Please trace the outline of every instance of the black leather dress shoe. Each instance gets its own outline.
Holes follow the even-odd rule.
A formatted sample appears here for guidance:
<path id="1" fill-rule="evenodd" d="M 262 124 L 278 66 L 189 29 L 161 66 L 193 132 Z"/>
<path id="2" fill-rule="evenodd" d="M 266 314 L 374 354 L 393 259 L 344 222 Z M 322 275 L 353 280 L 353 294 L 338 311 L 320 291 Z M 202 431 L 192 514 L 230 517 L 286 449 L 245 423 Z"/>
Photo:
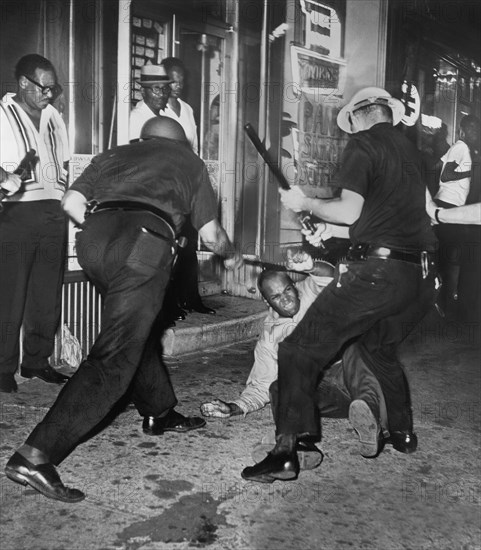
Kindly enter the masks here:
<path id="1" fill-rule="evenodd" d="M 165 417 L 144 417 L 142 426 L 143 432 L 149 435 L 160 435 L 166 432 L 172 432 L 183 433 L 203 427 L 206 423 L 205 419 L 198 417 L 186 417 L 172 409 Z"/>
<path id="2" fill-rule="evenodd" d="M 187 313 L 182 309 L 178 307 L 173 308 L 169 308 L 163 311 L 162 316 L 162 323 L 164 328 L 168 328 L 171 327 L 176 326 L 176 321 L 181 321 L 186 319 Z"/>
<path id="3" fill-rule="evenodd" d="M 300 440 L 296 445 L 296 452 L 299 463 L 300 470 L 310 470 L 318 467 L 323 462 L 323 453 L 313 442 Z M 258 443 L 252 448 L 251 456 L 255 463 L 261 462 L 269 453 L 273 447 L 273 443 Z M 268 482 L 274 481 L 271 478 Z"/>
<path id="4" fill-rule="evenodd" d="M 0 374 L 0 392 L 7 393 L 17 392 L 18 387 L 15 378 L 13 374 Z"/>
<path id="5" fill-rule="evenodd" d="M 395 431 L 390 433 L 390 437 L 385 439 L 384 442 L 387 444 L 391 444 L 396 451 L 406 454 L 410 454 L 416 451 L 418 442 L 416 434 L 410 431 Z"/>
<path id="6" fill-rule="evenodd" d="M 54 369 L 49 365 L 48 365 L 40 369 L 27 367 L 21 367 L 20 372 L 21 376 L 29 379 L 35 377 L 39 378 L 48 383 L 63 384 L 70 378 Z"/>
<path id="7" fill-rule="evenodd" d="M 263 483 L 271 483 L 277 479 L 285 481 L 297 479 L 300 468 L 297 455 L 294 451 L 293 453 L 283 453 L 274 455 L 270 452 L 265 459 L 251 467 L 246 467 L 241 474 L 242 478 L 251 481 L 255 481 Z"/>
<path id="8" fill-rule="evenodd" d="M 79 502 L 85 498 L 85 494 L 79 490 L 66 487 L 62 482 L 53 464 L 49 463 L 34 465 L 20 454 L 16 452 L 9 460 L 6 465 L 5 470 L 6 476 L 14 482 L 24 485 L 29 485 L 36 490 L 48 498 L 69 503 Z"/>
<path id="9" fill-rule="evenodd" d="M 206 306 L 199 300 L 200 301 L 190 302 L 186 302 L 182 304 L 182 308 L 189 312 L 197 312 L 201 314 L 208 314 L 212 315 L 216 314 L 216 310 Z"/>
<path id="10" fill-rule="evenodd" d="M 185 320 L 187 316 L 187 314 L 185 310 L 179 307 L 178 307 L 173 310 L 169 312 L 167 316 L 172 320 L 177 321 Z"/>

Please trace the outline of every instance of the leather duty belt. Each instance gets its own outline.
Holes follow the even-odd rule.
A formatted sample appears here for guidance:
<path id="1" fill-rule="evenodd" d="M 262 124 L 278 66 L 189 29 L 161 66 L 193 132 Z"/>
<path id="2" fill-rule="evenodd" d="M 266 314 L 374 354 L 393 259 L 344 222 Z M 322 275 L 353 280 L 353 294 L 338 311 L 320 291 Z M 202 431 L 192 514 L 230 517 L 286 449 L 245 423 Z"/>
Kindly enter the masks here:
<path id="1" fill-rule="evenodd" d="M 386 260 L 393 260 L 407 262 L 421 266 L 422 270 L 423 278 L 426 278 L 429 273 L 435 268 L 435 264 L 434 255 L 427 251 L 420 251 L 417 253 L 410 253 L 385 247 L 360 243 L 350 248 L 347 255 L 347 259 L 353 261 L 363 260 L 371 258 Z"/>
<path id="2" fill-rule="evenodd" d="M 423 256 L 428 258 L 432 255 L 428 252 L 424 251 L 417 253 L 410 253 L 397 250 L 386 247 L 369 245 L 370 244 L 358 244 L 352 246 L 349 250 L 347 256 L 348 260 L 361 260 L 369 258 L 387 259 L 394 260 L 403 261 L 416 264 L 421 265 L 423 261 Z"/>
<path id="3" fill-rule="evenodd" d="M 95 201 L 88 202 L 85 217 L 87 217 L 95 212 L 111 210 L 136 211 L 141 212 L 149 212 L 157 217 L 167 224 L 172 233 L 173 237 L 175 241 L 176 236 L 173 223 L 172 222 L 169 215 L 161 210 L 149 204 L 135 201 L 129 201 L 119 200 L 99 202 Z"/>

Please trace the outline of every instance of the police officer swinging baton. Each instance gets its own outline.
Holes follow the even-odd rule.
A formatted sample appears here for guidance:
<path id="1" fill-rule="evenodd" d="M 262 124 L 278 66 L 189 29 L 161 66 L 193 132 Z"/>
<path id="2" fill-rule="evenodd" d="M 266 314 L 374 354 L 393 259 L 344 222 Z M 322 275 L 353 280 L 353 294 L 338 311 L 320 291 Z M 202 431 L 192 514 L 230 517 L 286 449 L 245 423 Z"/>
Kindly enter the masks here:
<path id="1" fill-rule="evenodd" d="M 245 124 L 244 129 L 251 142 L 264 160 L 277 180 L 279 187 L 285 190 L 289 190 L 290 186 L 284 175 L 278 166 L 274 163 L 264 145 L 250 123 Z M 316 227 L 310 215 L 306 212 L 301 212 L 298 219 L 303 228 L 313 234 L 316 232 Z"/>
<path id="2" fill-rule="evenodd" d="M 32 165 L 36 158 L 36 149 L 30 149 L 26 154 L 19 164 L 17 168 L 13 173 L 20 176 L 21 180 L 24 181 L 27 179 L 29 170 L 32 170 Z M 0 212 L 3 211 L 3 207 L 2 202 L 8 195 L 9 191 L 0 187 Z"/>

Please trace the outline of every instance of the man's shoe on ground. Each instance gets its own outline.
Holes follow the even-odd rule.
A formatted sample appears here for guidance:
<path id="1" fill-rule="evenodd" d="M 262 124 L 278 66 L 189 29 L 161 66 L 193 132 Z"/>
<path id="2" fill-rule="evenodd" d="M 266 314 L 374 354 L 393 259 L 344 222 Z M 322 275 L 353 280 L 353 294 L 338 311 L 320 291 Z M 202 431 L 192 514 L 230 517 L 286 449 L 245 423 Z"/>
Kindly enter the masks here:
<path id="1" fill-rule="evenodd" d="M 311 470 L 317 468 L 322 463 L 323 455 L 321 451 L 314 443 L 305 441 L 298 441 L 296 447 L 296 451 L 299 463 L 300 470 Z M 273 443 L 258 443 L 253 448 L 251 454 L 252 459 L 257 463 L 262 461 L 269 453 L 273 447 Z"/>
<path id="2" fill-rule="evenodd" d="M 165 417 L 144 417 L 142 426 L 143 432 L 149 435 L 160 435 L 166 432 L 172 432 L 183 433 L 200 428 L 206 425 L 206 421 L 202 418 L 198 417 L 186 417 L 172 409 Z"/>
<path id="3" fill-rule="evenodd" d="M 263 483 L 271 483 L 277 479 L 285 481 L 297 479 L 299 473 L 300 467 L 297 455 L 294 451 L 293 453 L 286 453 L 274 454 L 270 453 L 260 462 L 251 467 L 246 467 L 241 474 L 242 478 L 249 481 L 255 481 Z"/>
<path id="4" fill-rule="evenodd" d="M 17 392 L 18 387 L 15 378 L 13 374 L 0 374 L 0 392 L 7 393 Z"/>
<path id="5" fill-rule="evenodd" d="M 395 431 L 390 433 L 390 437 L 384 440 L 386 444 L 391 444 L 396 451 L 406 454 L 410 454 L 416 451 L 418 442 L 416 434 L 410 431 Z"/>
<path id="6" fill-rule="evenodd" d="M 15 453 L 9 460 L 6 465 L 5 470 L 6 476 L 14 482 L 24 485 L 29 485 L 40 493 L 49 498 L 69 503 L 79 502 L 85 498 L 85 494 L 79 490 L 69 488 L 64 486 L 54 466 L 50 463 L 35 465 L 30 462 L 19 453 Z"/>
<path id="7" fill-rule="evenodd" d="M 173 306 L 163 311 L 162 315 L 163 317 L 163 323 L 164 327 L 168 327 L 175 326 L 175 321 L 182 321 L 186 319 L 187 315 L 185 310 L 177 306 Z"/>
<path id="8" fill-rule="evenodd" d="M 356 399 L 350 404 L 349 411 L 349 420 L 352 426 L 358 434 L 360 445 L 360 453 L 363 457 L 370 458 L 377 456 L 380 448 L 380 440 L 381 430 L 378 422 L 369 406 L 364 400 Z"/>
<path id="9" fill-rule="evenodd" d="M 21 367 L 20 372 L 21 376 L 25 378 L 32 378 L 37 377 L 48 383 L 60 384 L 64 384 L 70 377 L 63 374 L 54 369 L 49 365 L 47 365 L 42 368 Z"/>

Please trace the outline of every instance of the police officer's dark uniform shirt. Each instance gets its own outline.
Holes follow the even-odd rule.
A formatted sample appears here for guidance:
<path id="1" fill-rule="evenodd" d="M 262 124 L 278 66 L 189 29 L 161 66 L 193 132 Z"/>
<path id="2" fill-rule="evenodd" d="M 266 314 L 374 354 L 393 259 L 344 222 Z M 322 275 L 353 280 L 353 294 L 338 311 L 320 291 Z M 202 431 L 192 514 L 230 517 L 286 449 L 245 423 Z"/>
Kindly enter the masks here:
<path id="1" fill-rule="evenodd" d="M 360 217 L 350 228 L 350 237 L 353 244 L 366 243 L 376 246 L 382 246 L 408 252 L 435 251 L 436 241 L 425 207 L 425 186 L 421 173 L 421 160 L 415 147 L 401 132 L 389 123 L 381 123 L 375 125 L 368 130 L 356 133 L 350 139 L 343 153 L 340 170 L 336 178 L 337 186 L 360 194 L 365 200 Z"/>
<path id="2" fill-rule="evenodd" d="M 171 221 L 176 233 L 180 231 L 187 215 L 191 213 L 192 223 L 197 230 L 217 217 L 217 203 L 204 162 L 193 153 L 188 143 L 162 138 L 154 138 L 149 140 L 117 147 L 96 156 L 70 189 L 79 192 L 89 200 L 95 200 L 101 203 L 107 201 L 134 201 L 148 204 L 164 212 Z"/>

